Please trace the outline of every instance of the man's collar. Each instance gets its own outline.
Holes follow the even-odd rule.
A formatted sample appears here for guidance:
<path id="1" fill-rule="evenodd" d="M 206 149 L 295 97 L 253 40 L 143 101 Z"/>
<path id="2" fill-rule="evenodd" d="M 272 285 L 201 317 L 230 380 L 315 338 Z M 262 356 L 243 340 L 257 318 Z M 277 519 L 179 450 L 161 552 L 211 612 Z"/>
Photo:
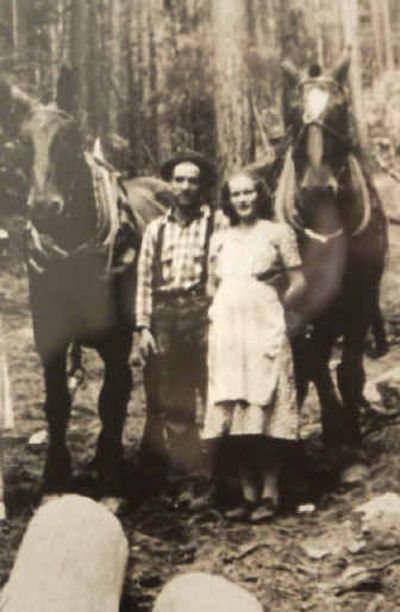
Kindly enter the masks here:
<path id="1" fill-rule="evenodd" d="M 211 212 L 210 206 L 206 204 L 203 204 L 193 210 L 193 214 L 190 216 L 185 224 L 186 225 L 190 224 L 194 220 L 202 217 L 207 218 L 210 216 Z M 175 214 L 175 207 L 171 207 L 166 214 L 166 220 L 169 221 L 178 222 Z"/>

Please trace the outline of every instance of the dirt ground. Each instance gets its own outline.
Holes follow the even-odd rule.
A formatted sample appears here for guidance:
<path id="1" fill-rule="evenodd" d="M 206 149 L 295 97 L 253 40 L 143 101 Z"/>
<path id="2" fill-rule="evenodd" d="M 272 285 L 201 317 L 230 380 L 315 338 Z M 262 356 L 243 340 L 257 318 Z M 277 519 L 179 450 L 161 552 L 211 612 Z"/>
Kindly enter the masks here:
<path id="1" fill-rule="evenodd" d="M 400 609 L 400 562 L 395 548 L 378 549 L 370 546 L 352 552 L 340 546 L 326 554 L 308 555 L 303 547 L 310 539 L 324 539 L 333 529 L 351 519 L 353 508 L 375 495 L 388 491 L 400 493 L 400 420 L 368 419 L 365 446 L 369 462 L 369 476 L 362 484 L 350 489 L 341 488 L 336 481 L 331 459 L 318 441 L 319 424 L 316 398 L 312 392 L 303 411 L 303 433 L 307 454 L 311 460 L 309 498 L 302 500 L 315 503 L 315 512 L 300 514 L 289 510 L 271 524 L 253 526 L 228 524 L 220 513 L 215 511 L 192 515 L 166 507 L 159 499 L 130 501 L 121 517 L 130 545 L 130 559 L 125 588 L 124 611 L 150 610 L 152 601 L 166 580 L 178 571 L 205 570 L 225 575 L 257 594 L 265 610 L 278 611 L 312 610 L 392 611 Z M 29 436 L 45 427 L 42 409 L 43 387 L 40 364 L 34 349 L 25 275 L 17 267 L 10 271 L 3 260 L 0 281 L 1 310 L 6 337 L 17 428 L 6 440 L 5 478 L 9 520 L 0 526 L 0 586 L 6 581 L 27 522 L 39 501 L 38 492 L 45 451 L 43 446 L 36 448 L 28 445 Z M 378 176 L 376 180 L 390 217 L 390 255 L 384 280 L 382 301 L 390 338 L 391 352 L 379 360 L 366 359 L 368 381 L 397 365 L 400 352 L 400 209 L 396 210 L 400 194 L 400 186 L 387 177 Z M 89 377 L 86 388 L 79 390 L 75 397 L 68 438 L 76 471 L 81 473 L 92 457 L 99 424 L 96 413 L 96 401 L 102 367 L 94 353 L 88 351 L 84 354 Z M 140 370 L 135 370 L 135 390 L 130 405 L 125 440 L 128 457 L 134 459 L 143 425 L 143 394 Z M 337 588 L 338 581 L 350 567 L 379 570 L 379 580 L 367 580 L 350 588 Z"/>

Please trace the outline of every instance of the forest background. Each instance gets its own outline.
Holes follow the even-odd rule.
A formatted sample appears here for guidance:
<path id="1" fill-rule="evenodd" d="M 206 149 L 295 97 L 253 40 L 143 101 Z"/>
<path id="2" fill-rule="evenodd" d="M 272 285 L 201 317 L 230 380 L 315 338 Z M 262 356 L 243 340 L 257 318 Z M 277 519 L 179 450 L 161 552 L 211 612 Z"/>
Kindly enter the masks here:
<path id="1" fill-rule="evenodd" d="M 314 513 L 284 515 L 271 524 L 252 527 L 232 526 L 212 517 L 210 523 L 170 510 L 156 500 L 147 502 L 122 518 L 130 546 L 130 558 L 125 585 L 126 604 L 121 610 L 148 612 L 162 585 L 178 570 L 204 570 L 223 575 L 254 592 L 268 611 L 287 612 L 313 610 L 365 612 L 398 612 L 400 597 L 400 567 L 397 541 L 392 534 L 381 546 L 373 540 L 349 540 L 348 524 L 354 510 L 371 497 L 388 492 L 400 493 L 400 428 L 398 410 L 400 403 L 400 217 L 399 205 L 400 153 L 400 0 L 0 0 L 0 75 L 7 75 L 21 90 L 45 102 L 54 100 L 59 69 L 64 63 L 72 67 L 76 87 L 75 110 L 89 147 L 100 134 L 117 167 L 139 174 L 155 174 L 169 153 L 188 146 L 215 157 L 223 174 L 242 164 L 271 155 L 270 137 L 282 128 L 280 109 L 282 60 L 289 59 L 302 70 L 315 61 L 330 70 L 347 44 L 352 43 L 352 65 L 348 83 L 361 145 L 373 164 L 383 163 L 391 178 L 379 171 L 373 175 L 388 214 L 390 250 L 383 286 L 382 302 L 391 352 L 379 360 L 366 359 L 368 388 L 378 408 L 367 421 L 365 446 L 371 469 L 369 476 L 357 489 L 339 490 L 333 477 L 335 463 L 320 443 L 320 422 L 317 398 L 311 393 L 302 415 L 302 429 L 312 470 Z M 34 347 L 24 261 L 23 218 L 0 218 L 11 237 L 9 248 L 0 251 L 0 298 L 17 426 L 7 441 L 5 457 L 6 499 L 11 516 L 0 528 L 0 588 L 7 580 L 26 525 L 36 507 L 46 445 L 34 447 L 28 441 L 46 426 L 42 407 L 44 392 L 40 362 Z M 87 358 L 88 384 L 75 395 L 68 441 L 78 466 L 90 465 L 100 424 L 95 409 L 103 367 L 92 353 Z M 20 174 L 17 145 L 11 124 L 0 130 L 0 206 L 19 197 L 26 178 Z M 144 420 L 144 397 L 139 368 L 134 368 L 135 384 L 124 438 L 129 459 L 135 460 Z"/>
<path id="2" fill-rule="evenodd" d="M 328 69 L 333 67 L 345 45 L 351 43 L 353 56 L 350 84 L 361 144 L 384 155 L 392 164 L 400 141 L 400 78 L 396 71 L 400 63 L 400 2 L 394 0 L 0 0 L 0 72 L 11 75 L 14 82 L 31 95 L 46 101 L 54 100 L 60 65 L 67 64 L 72 68 L 76 87 L 75 110 L 89 145 L 98 134 L 113 147 L 114 160 L 138 174 L 158 172 L 160 162 L 178 149 L 188 146 L 217 158 L 223 174 L 258 157 L 271 155 L 269 136 L 280 128 L 281 60 L 288 59 L 303 70 L 313 61 Z"/>

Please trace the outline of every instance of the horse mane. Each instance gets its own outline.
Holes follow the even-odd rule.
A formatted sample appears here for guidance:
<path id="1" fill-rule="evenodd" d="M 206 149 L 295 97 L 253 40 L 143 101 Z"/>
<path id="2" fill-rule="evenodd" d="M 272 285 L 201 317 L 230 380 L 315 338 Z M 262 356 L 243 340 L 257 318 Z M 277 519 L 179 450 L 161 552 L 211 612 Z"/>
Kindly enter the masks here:
<path id="1" fill-rule="evenodd" d="M 370 190 L 365 177 L 365 174 L 360 162 L 353 153 L 349 153 L 346 165 L 346 169 L 348 177 L 348 183 L 349 199 L 352 203 L 352 209 L 350 217 L 351 221 L 350 224 L 352 230 L 355 235 L 362 233 L 370 223 L 372 214 L 372 203 Z M 344 210 L 344 216 L 346 219 L 346 211 Z"/>
<path id="2" fill-rule="evenodd" d="M 287 150 L 285 155 L 284 162 L 280 175 L 275 193 L 274 211 L 276 220 L 280 222 L 288 224 L 298 230 L 302 230 L 303 226 L 296 212 L 296 196 L 297 188 L 295 167 L 292 154 L 294 149 L 290 146 Z"/>

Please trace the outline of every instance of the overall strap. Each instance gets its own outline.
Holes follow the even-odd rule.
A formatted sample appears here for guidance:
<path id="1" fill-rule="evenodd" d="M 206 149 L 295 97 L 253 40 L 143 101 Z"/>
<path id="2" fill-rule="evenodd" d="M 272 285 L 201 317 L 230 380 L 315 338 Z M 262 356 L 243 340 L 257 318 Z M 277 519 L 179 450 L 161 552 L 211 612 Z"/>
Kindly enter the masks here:
<path id="1" fill-rule="evenodd" d="M 161 258 L 166 224 L 162 222 L 157 231 L 153 256 L 153 288 L 159 287 L 162 283 L 162 262 Z M 211 211 L 206 220 L 206 224 L 203 257 L 203 267 L 200 282 L 200 286 L 205 286 L 208 274 L 208 257 L 210 241 L 214 228 L 214 211 Z"/>
<path id="2" fill-rule="evenodd" d="M 165 223 L 163 219 L 157 230 L 157 234 L 156 236 L 153 257 L 153 289 L 159 287 L 162 283 L 162 263 L 161 258 L 164 239 L 165 229 Z"/>

